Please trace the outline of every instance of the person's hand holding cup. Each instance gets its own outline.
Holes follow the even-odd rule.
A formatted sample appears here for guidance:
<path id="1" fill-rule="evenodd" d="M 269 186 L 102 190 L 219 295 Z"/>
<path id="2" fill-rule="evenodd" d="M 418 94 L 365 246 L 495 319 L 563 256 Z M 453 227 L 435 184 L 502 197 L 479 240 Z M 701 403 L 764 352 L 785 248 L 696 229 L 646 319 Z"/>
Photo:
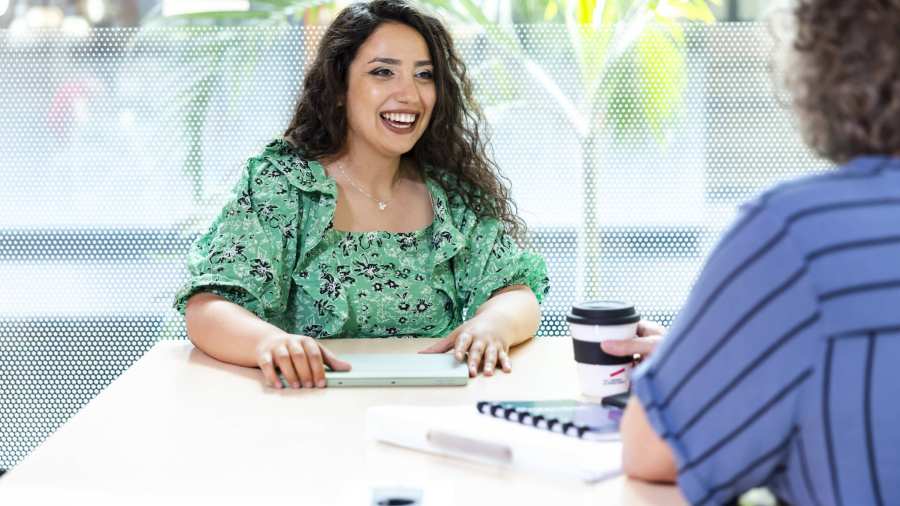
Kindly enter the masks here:
<path id="1" fill-rule="evenodd" d="M 664 326 L 652 321 L 642 320 L 637 323 L 636 339 L 612 340 L 606 340 L 601 343 L 601 347 L 603 351 L 611 355 L 622 356 L 627 356 L 640 355 L 642 359 L 646 359 L 649 355 L 653 353 L 660 342 L 666 330 Z"/>
<path id="2" fill-rule="evenodd" d="M 634 354 L 645 355 L 652 352 L 665 330 L 661 326 L 652 322 L 643 322 L 632 304 L 616 301 L 591 301 L 574 305 L 567 318 L 573 341 L 573 347 L 582 394 L 589 399 L 600 401 L 604 397 L 629 391 L 630 377 L 635 364 Z"/>

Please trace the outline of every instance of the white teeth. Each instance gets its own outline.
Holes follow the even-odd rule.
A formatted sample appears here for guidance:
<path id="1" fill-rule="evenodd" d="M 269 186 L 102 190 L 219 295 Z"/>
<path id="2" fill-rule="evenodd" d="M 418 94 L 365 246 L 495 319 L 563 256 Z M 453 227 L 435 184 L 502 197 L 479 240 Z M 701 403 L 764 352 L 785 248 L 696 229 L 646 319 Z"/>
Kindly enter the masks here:
<path id="1" fill-rule="evenodd" d="M 411 124 L 415 122 L 416 118 L 416 114 L 402 113 L 383 113 L 381 116 L 390 121 L 397 123 Z"/>

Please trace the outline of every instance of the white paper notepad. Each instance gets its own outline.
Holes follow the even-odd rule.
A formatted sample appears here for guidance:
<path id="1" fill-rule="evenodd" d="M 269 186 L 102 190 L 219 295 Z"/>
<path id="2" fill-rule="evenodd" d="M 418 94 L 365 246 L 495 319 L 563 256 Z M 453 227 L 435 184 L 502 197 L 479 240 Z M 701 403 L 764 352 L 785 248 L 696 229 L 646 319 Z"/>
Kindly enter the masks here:
<path id="1" fill-rule="evenodd" d="M 444 407 L 378 406 L 367 409 L 366 430 L 369 439 L 422 451 L 505 467 L 524 469 L 545 473 L 569 475 L 587 482 L 595 482 L 621 475 L 621 441 L 588 441 L 561 435 L 478 413 L 475 405 Z"/>

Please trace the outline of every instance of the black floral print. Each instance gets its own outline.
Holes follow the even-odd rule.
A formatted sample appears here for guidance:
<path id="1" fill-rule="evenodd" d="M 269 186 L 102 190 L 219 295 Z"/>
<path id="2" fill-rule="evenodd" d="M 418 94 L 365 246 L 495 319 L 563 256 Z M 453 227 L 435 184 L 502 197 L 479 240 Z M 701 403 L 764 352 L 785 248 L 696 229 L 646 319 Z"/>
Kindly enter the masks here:
<path id="1" fill-rule="evenodd" d="M 247 258 L 243 253 L 246 248 L 246 246 L 240 242 L 243 237 L 232 237 L 230 239 L 231 245 L 225 248 L 211 251 L 209 258 L 210 262 L 218 264 L 225 262 L 230 263 L 237 261 L 247 262 Z"/>
<path id="2" fill-rule="evenodd" d="M 428 302 L 424 299 L 419 299 L 415 307 L 415 311 L 418 313 L 423 313 L 427 311 L 432 305 L 432 304 Z"/>
<path id="3" fill-rule="evenodd" d="M 301 334 L 311 337 L 318 337 L 322 333 L 323 329 L 321 325 L 305 325 L 301 330 Z"/>
<path id="4" fill-rule="evenodd" d="M 380 266 L 374 263 L 369 262 L 367 258 L 364 257 L 362 261 L 358 260 L 354 261 L 354 273 L 365 277 L 370 280 L 382 277 Z"/>
<path id="5" fill-rule="evenodd" d="M 418 239 L 416 238 L 414 233 L 400 233 L 396 235 L 396 239 L 397 243 L 402 251 L 407 251 L 411 249 L 417 249 L 418 245 Z"/>
<path id="6" fill-rule="evenodd" d="M 510 284 L 527 284 L 541 301 L 549 286 L 543 260 L 533 253 L 521 250 L 505 233 L 499 220 L 480 218 L 466 203 L 449 175 L 429 168 L 425 182 L 433 201 L 434 220 L 430 226 L 414 232 L 341 232 L 333 229 L 336 186 L 318 162 L 306 160 L 284 140 L 272 141 L 259 156 L 249 159 L 231 200 L 191 249 L 188 264 L 191 277 L 176 297 L 175 307 L 183 313 L 188 297 L 200 291 L 214 292 L 288 331 L 314 337 L 445 336 L 464 321 L 496 290 Z"/>
<path id="7" fill-rule="evenodd" d="M 237 204 L 242 208 L 245 213 L 251 213 L 253 209 L 252 205 L 253 189 L 248 188 L 242 192 L 240 196 L 237 200 Z"/>
<path id="8" fill-rule="evenodd" d="M 273 281 L 274 277 L 272 267 L 269 263 L 261 259 L 254 259 L 251 265 L 250 273 L 255 276 L 263 279 L 267 282 Z"/>
<path id="9" fill-rule="evenodd" d="M 342 286 L 340 282 L 334 278 L 332 274 L 324 272 L 321 275 L 322 282 L 319 293 L 327 296 L 332 299 L 336 299 L 340 295 Z"/>

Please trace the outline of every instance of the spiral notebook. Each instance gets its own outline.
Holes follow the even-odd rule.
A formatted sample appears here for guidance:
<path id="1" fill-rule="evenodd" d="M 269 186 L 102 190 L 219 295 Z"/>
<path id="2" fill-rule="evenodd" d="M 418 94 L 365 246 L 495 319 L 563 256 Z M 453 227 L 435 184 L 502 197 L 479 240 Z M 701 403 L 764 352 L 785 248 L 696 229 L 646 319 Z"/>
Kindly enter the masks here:
<path id="1" fill-rule="evenodd" d="M 620 408 L 571 400 L 548 400 L 544 401 L 479 401 L 476 407 L 480 413 L 523 425 L 583 439 L 601 441 L 619 439 L 619 424 L 623 412 Z"/>

